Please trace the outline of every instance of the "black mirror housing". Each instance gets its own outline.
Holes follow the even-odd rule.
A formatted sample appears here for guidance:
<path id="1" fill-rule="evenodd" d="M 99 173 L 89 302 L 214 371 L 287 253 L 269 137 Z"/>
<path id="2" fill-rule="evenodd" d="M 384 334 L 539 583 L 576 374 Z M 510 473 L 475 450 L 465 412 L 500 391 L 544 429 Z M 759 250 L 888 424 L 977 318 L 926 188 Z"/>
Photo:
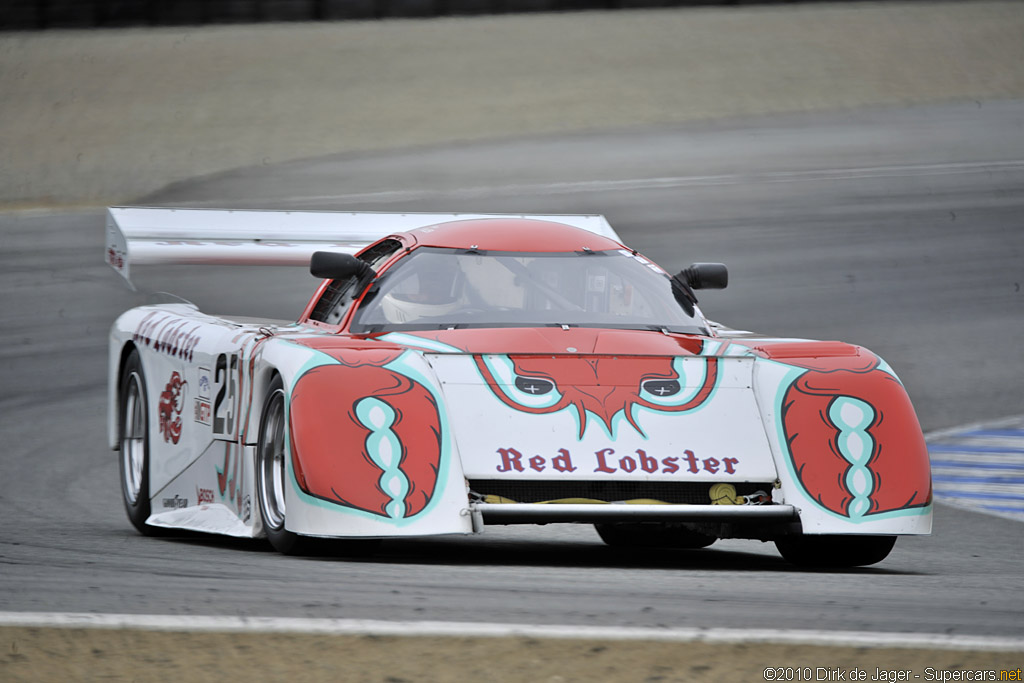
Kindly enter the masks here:
<path id="1" fill-rule="evenodd" d="M 719 263 L 694 263 L 680 272 L 676 277 L 688 284 L 691 289 L 725 289 L 728 284 L 728 270 L 725 264 Z"/>
<path id="2" fill-rule="evenodd" d="M 325 251 L 317 251 L 312 254 L 310 262 L 310 272 L 315 277 L 325 279 L 345 279 L 355 276 L 363 277 L 368 270 L 372 272 L 368 265 L 351 254 Z"/>

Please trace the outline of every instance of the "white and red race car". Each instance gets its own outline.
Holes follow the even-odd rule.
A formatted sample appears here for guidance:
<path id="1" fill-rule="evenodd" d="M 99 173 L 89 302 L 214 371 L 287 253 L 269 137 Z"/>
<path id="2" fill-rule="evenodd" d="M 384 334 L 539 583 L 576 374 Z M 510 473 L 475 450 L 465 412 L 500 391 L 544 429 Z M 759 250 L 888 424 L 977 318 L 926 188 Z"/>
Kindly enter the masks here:
<path id="1" fill-rule="evenodd" d="M 709 323 L 697 305 L 694 289 L 725 287 L 728 273 L 722 264 L 696 264 L 673 276 L 622 243 L 603 217 L 301 212 L 110 208 L 107 223 L 107 261 L 127 278 L 130 263 L 303 264 L 324 281 L 293 324 L 211 317 L 186 304 L 142 306 L 120 315 L 110 332 L 108 441 L 120 454 L 123 497 L 130 521 L 143 533 L 164 527 L 268 539 L 281 552 L 300 552 L 311 538 L 358 539 L 477 533 L 492 524 L 587 523 L 609 544 L 700 548 L 722 537 L 773 540 L 784 558 L 801 565 L 857 566 L 884 560 L 898 535 L 930 533 L 932 520 L 931 467 L 919 424 L 903 386 L 886 363 L 864 348 L 843 343 L 761 337 Z"/>

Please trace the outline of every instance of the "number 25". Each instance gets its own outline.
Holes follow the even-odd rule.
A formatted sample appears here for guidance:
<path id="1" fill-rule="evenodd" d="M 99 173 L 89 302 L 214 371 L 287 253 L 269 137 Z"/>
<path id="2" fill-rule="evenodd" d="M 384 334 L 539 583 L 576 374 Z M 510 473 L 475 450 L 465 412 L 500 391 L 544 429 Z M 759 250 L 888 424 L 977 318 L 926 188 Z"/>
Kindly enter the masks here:
<path id="1" fill-rule="evenodd" d="M 213 408 L 214 417 L 213 424 L 213 430 L 214 434 L 233 435 L 234 431 L 234 410 L 236 390 L 236 377 L 238 365 L 238 357 L 235 353 L 230 356 L 230 364 L 227 354 L 222 354 L 217 357 L 214 380 L 217 391 Z M 225 402 L 225 394 L 227 394 L 227 401 Z"/>

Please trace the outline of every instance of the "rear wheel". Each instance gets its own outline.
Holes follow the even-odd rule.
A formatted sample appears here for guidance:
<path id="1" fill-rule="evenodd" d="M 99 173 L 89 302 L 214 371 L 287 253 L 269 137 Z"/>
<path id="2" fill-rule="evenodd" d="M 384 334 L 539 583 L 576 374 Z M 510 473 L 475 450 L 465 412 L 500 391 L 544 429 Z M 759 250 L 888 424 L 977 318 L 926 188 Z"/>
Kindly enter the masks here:
<path id="1" fill-rule="evenodd" d="M 618 523 L 616 524 L 596 524 L 595 528 L 600 537 L 607 545 L 615 547 L 665 547 L 689 549 L 697 549 L 709 546 L 716 541 L 716 537 L 700 533 L 678 524 L 650 523 Z"/>
<path id="2" fill-rule="evenodd" d="M 145 524 L 151 513 L 149 486 L 149 458 L 148 407 L 146 385 L 138 351 L 133 349 L 127 359 L 121 375 L 119 389 L 119 437 L 120 449 L 119 466 L 123 502 L 129 519 L 140 532 L 149 535 L 155 532 L 155 528 Z"/>
<path id="3" fill-rule="evenodd" d="M 884 560 L 893 548 L 896 540 L 895 536 L 821 535 L 798 535 L 780 538 L 775 541 L 776 547 L 784 559 L 799 566 L 825 568 L 842 568 L 872 565 Z"/>

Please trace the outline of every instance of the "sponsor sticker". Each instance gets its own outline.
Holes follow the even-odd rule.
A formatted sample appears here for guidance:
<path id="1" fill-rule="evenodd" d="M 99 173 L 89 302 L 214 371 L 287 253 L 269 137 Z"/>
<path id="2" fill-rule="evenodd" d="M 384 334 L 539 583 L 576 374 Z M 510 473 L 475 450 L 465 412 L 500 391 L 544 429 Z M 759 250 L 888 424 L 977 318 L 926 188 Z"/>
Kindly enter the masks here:
<path id="1" fill-rule="evenodd" d="M 197 398 L 194 402 L 194 421 L 209 426 L 212 422 L 212 407 L 210 402 L 201 398 Z"/>
<path id="2" fill-rule="evenodd" d="M 197 390 L 199 398 L 209 400 L 211 393 L 211 372 L 209 368 L 199 367 L 197 371 L 198 373 L 197 384 L 198 390 Z"/>
<path id="3" fill-rule="evenodd" d="M 132 337 L 135 343 L 171 357 L 189 362 L 193 360 L 195 347 L 200 343 L 199 333 L 201 326 L 194 322 L 158 311 L 154 311 L 147 314 L 137 325 Z"/>
<path id="4" fill-rule="evenodd" d="M 171 376 L 159 398 L 158 411 L 160 433 L 163 434 L 164 441 L 178 445 L 182 432 L 182 410 L 185 406 L 186 384 L 179 372 L 173 371 Z"/>

